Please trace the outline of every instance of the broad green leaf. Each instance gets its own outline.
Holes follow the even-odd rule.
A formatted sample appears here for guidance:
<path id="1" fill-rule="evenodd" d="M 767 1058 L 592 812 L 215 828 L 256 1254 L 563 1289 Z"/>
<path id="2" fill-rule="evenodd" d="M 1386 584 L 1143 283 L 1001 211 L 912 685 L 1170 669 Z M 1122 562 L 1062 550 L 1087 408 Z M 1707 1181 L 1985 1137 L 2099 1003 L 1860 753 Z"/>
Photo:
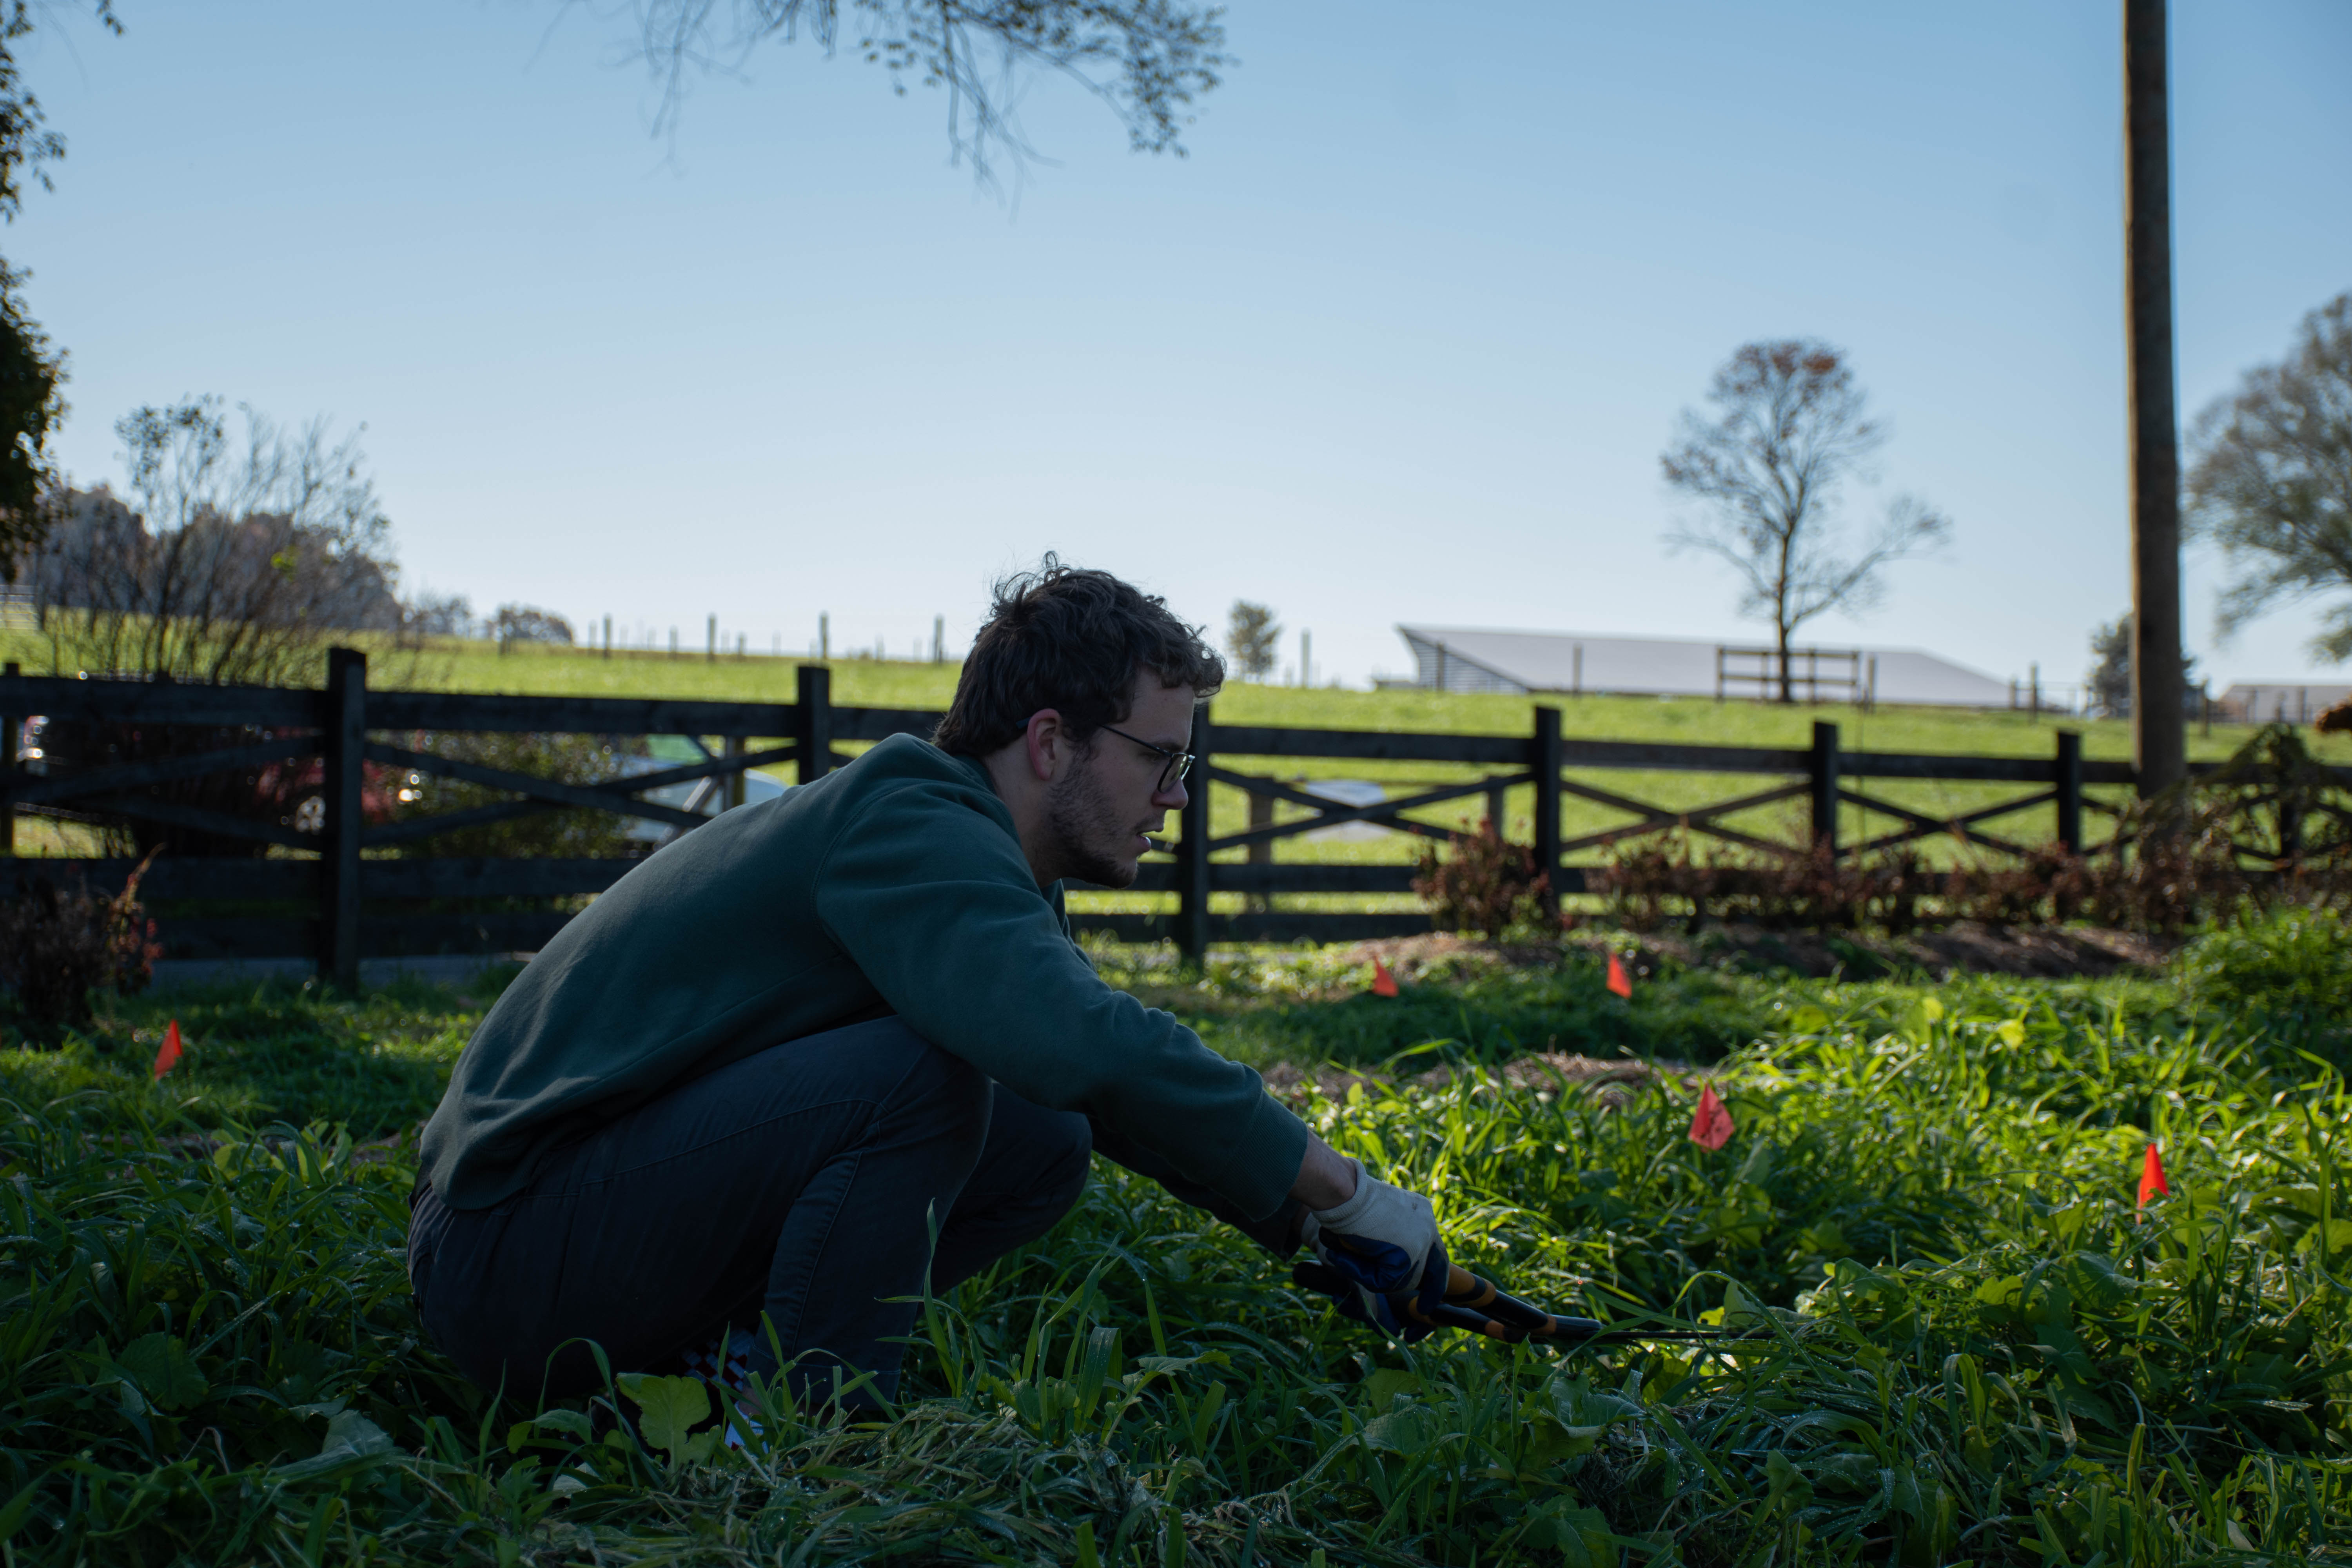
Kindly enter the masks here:
<path id="1" fill-rule="evenodd" d="M 2352 1219 L 2331 1218 L 2324 1228 L 2315 1223 L 2305 1234 L 2299 1245 L 2299 1250 L 2316 1251 L 2324 1245 L 2328 1255 L 2332 1258 L 2352 1249 Z"/>
<path id="2" fill-rule="evenodd" d="M 1775 1448 L 1767 1455 L 1766 1468 L 1769 1488 L 1768 1507 L 1778 1503 L 1786 1496 L 1794 1507 L 1801 1507 L 1812 1500 L 1813 1487 L 1782 1450 Z"/>
<path id="3" fill-rule="evenodd" d="M 699 1456 L 688 1452 L 694 1444 L 688 1429 L 712 1414 L 708 1387 L 700 1379 L 689 1376 L 661 1376 L 627 1373 L 617 1379 L 622 1393 L 639 1406 L 638 1428 L 648 1445 L 667 1454 L 674 1465 Z"/>
<path id="4" fill-rule="evenodd" d="M 2068 1283 L 2076 1296 L 2095 1311 L 2113 1311 L 2124 1304 L 2139 1287 L 2136 1280 L 2118 1271 L 2113 1260 L 2102 1254 L 2087 1252 L 2074 1255 L 2066 1269 Z"/>
<path id="5" fill-rule="evenodd" d="M 131 1342 L 114 1359 L 122 1369 L 131 1373 L 150 1403 L 165 1411 L 187 1408 L 200 1403 L 209 1392 L 208 1384 L 180 1339 L 162 1332 L 151 1332 Z"/>
<path id="6" fill-rule="evenodd" d="M 299 1481 L 334 1473 L 349 1467 L 382 1458 L 394 1450 L 390 1436 L 367 1417 L 356 1412 L 346 1411 L 331 1418 L 319 1454 L 312 1458 L 278 1467 L 271 1472 L 272 1479 L 282 1481 Z"/>
<path id="7" fill-rule="evenodd" d="M 1416 1407 L 1408 1406 L 1369 1422 L 1362 1432 L 1363 1441 L 1370 1447 L 1409 1457 L 1422 1452 L 1434 1437 L 1436 1426 L 1428 1412 Z"/>
<path id="8" fill-rule="evenodd" d="M 1588 1507 L 1568 1510 L 1556 1516 L 1554 1542 L 1570 1568 L 1615 1568 L 1620 1556 L 1605 1519 L 1598 1510 Z"/>
<path id="9" fill-rule="evenodd" d="M 1817 1033 L 1827 1028 L 1831 1022 L 1830 1016 L 1818 1006 L 1805 1005 L 1800 1007 L 1790 1014 L 1787 1026 L 1790 1032 L 1803 1034 Z"/>
<path id="10" fill-rule="evenodd" d="M 1380 1368 L 1371 1373 L 1364 1381 L 1363 1385 L 1367 1398 L 1374 1411 L 1384 1410 L 1393 1398 L 1402 1394 L 1417 1394 L 1423 1386 L 1423 1381 L 1418 1375 L 1400 1369 Z"/>

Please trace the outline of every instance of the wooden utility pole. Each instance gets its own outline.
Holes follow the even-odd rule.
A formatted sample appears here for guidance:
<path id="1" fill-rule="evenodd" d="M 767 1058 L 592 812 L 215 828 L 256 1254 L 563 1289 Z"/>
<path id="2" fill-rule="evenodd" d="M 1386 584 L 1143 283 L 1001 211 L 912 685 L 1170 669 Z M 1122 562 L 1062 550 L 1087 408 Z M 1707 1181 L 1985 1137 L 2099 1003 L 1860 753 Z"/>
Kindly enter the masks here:
<path id="1" fill-rule="evenodd" d="M 2124 0 L 2126 281 L 2133 574 L 2132 708 L 2137 791 L 2143 799 L 2162 792 L 2185 777 L 2185 694 L 2182 685 L 2179 457 L 2175 387 L 2170 249 L 2167 0 Z"/>

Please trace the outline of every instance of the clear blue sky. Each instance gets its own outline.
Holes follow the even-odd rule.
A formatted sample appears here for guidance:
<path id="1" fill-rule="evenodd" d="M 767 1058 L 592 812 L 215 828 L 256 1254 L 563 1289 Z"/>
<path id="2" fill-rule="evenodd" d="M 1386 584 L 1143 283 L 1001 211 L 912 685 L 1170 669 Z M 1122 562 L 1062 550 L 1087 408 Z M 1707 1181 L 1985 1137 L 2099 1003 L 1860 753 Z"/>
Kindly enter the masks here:
<path id="1" fill-rule="evenodd" d="M 620 60 L 621 23 L 544 0 L 320 5 L 284 0 L 121 0 L 125 37 L 71 23 L 36 40 L 27 69 L 71 152 L 0 244 L 33 271 L 32 310 L 73 356 L 64 463 L 84 483 L 120 474 L 111 422 L 131 406 L 209 391 L 279 416 L 362 421 L 410 584 L 698 637 L 704 616 L 797 649 L 829 610 L 837 644 L 968 637 L 992 575 L 1050 550 L 1142 580 L 1201 621 L 1249 596 L 1314 633 L 1320 673 L 1356 680 L 1404 665 L 1396 621 L 1739 637 L 1725 570 L 1665 553 L 1657 453 L 1717 364 L 1743 340 L 1808 333 L 1844 346 L 1893 429 L 1884 478 L 1952 514 L 1958 540 L 1944 560 L 1898 566 L 1880 612 L 1811 627 L 1818 640 L 1924 647 L 2000 675 L 2079 679 L 2090 628 L 2127 605 L 2117 0 L 1970 4 L 1233 5 L 1229 83 L 1204 101 L 1184 160 L 1130 155 L 1118 127 L 1079 91 L 1040 82 L 1024 110 L 1033 140 L 1054 158 L 1008 208 L 949 165 L 940 98 L 893 98 L 878 68 L 779 47 L 695 90 L 671 147 L 650 139 L 647 81 Z M 2336 0 L 2174 0 L 2178 319 L 2184 418 L 2285 347 L 2301 315 L 2352 284 L 2352 6 Z M 2292 614 L 2212 647 L 2213 564 L 2191 560 L 2189 625 L 2220 679 L 2302 673 L 2309 617 Z"/>

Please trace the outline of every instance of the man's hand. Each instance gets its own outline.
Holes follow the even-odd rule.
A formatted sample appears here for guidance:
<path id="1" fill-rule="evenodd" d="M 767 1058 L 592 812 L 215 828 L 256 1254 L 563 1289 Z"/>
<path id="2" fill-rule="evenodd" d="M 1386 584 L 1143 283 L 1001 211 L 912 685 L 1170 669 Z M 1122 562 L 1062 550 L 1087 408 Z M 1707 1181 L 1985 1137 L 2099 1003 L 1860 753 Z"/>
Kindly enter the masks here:
<path id="1" fill-rule="evenodd" d="M 1342 1314 L 1412 1341 L 1432 1331 L 1427 1316 L 1442 1300 L 1450 1272 L 1428 1199 L 1365 1174 L 1360 1161 L 1341 1156 L 1311 1134 L 1291 1196 L 1305 1206 L 1298 1237 L 1321 1259 L 1320 1266 L 1302 1266 L 1302 1282 L 1333 1296 Z"/>

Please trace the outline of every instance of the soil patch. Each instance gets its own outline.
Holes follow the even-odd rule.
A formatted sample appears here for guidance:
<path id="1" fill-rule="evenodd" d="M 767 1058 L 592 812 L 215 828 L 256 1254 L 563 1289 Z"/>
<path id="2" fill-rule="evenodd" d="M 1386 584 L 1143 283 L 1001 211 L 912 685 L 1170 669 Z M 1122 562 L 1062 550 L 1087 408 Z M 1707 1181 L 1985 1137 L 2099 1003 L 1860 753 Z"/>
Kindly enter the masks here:
<path id="1" fill-rule="evenodd" d="M 1839 931 L 1775 931 L 1747 925 L 1709 924 L 1694 932 L 1658 932 L 1636 936 L 1631 951 L 1597 934 L 1571 933 L 1569 942 L 1597 952 L 1615 944 L 1637 977 L 1661 957 L 1688 967 L 1726 967 L 1787 972 L 1820 979 L 1840 974 L 1855 979 L 1915 971 L 1938 980 L 1969 973 L 2053 979 L 2155 972 L 2168 961 L 2178 943 L 2127 931 L 2089 927 L 2005 927 L 1962 920 L 1947 927 L 1901 936 Z M 1558 961 L 1558 949 L 1547 945 L 1496 943 L 1453 932 L 1360 942 L 1349 956 L 1366 963 L 1379 957 L 1404 982 L 1474 966 L 1532 967 Z"/>
<path id="2" fill-rule="evenodd" d="M 1524 1055 L 1486 1069 L 1498 1085 L 1544 1093 L 1589 1093 L 1611 1109 L 1622 1104 L 1632 1092 L 1666 1078 L 1696 1087 L 1696 1070 L 1681 1063 L 1597 1058 L 1575 1054 L 1553 1052 Z M 1389 1090 L 1401 1086 L 1442 1088 L 1470 1069 L 1444 1065 L 1400 1080 L 1374 1072 L 1328 1066 L 1308 1070 L 1288 1062 L 1265 1068 L 1264 1079 L 1268 1088 L 1286 1100 L 1304 1099 L 1310 1084 L 1327 1098 L 1342 1099 L 1351 1086 L 1363 1085 L 1367 1090 Z"/>

